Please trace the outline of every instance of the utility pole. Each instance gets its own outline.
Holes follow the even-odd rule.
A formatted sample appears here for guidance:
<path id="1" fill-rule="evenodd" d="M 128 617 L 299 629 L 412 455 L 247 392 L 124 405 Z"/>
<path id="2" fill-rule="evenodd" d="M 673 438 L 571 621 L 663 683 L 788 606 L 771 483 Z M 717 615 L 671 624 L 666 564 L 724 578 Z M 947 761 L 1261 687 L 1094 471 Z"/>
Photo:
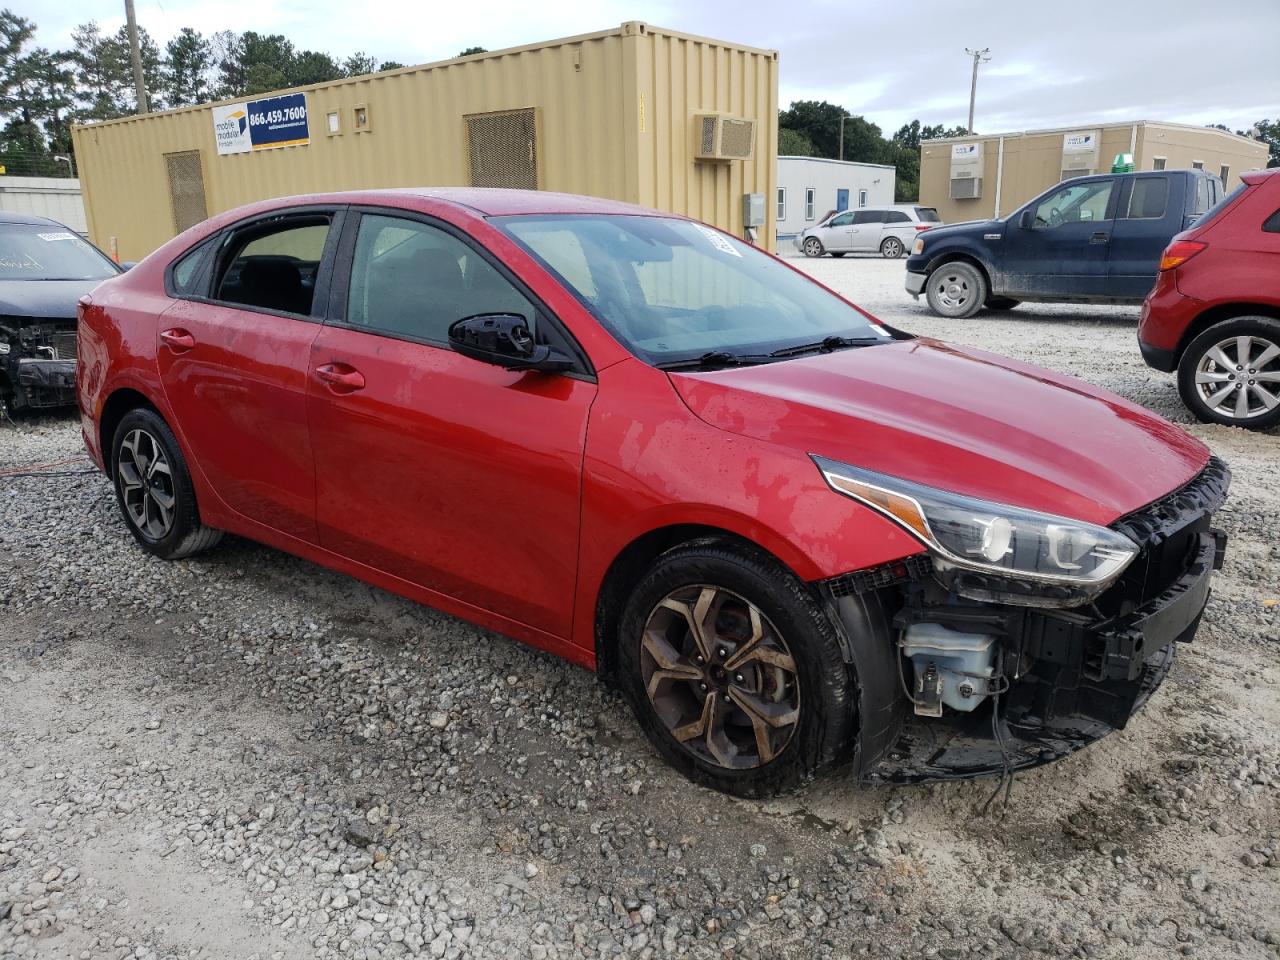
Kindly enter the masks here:
<path id="1" fill-rule="evenodd" d="M 148 112 L 148 99 L 145 87 L 140 48 L 134 5 L 134 0 L 125 0 L 126 17 L 137 106 L 136 113 L 143 114 Z"/>
<path id="2" fill-rule="evenodd" d="M 846 121 L 853 118 L 846 116 L 840 117 L 838 157 L 842 162 L 844 159 L 843 147 L 844 135 L 844 126 Z"/>
<path id="3" fill-rule="evenodd" d="M 965 52 L 973 58 L 973 62 L 969 108 L 968 131 L 970 135 L 974 135 L 974 114 L 976 94 L 976 87 L 979 64 L 991 61 L 989 48 L 984 48 L 980 50 L 965 48 Z"/>

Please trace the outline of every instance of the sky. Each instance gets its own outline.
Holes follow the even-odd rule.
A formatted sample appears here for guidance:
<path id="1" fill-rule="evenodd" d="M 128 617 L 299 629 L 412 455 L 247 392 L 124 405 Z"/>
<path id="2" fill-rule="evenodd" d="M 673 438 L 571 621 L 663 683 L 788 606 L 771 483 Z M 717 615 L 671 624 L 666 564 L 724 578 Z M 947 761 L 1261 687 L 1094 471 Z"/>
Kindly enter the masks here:
<path id="1" fill-rule="evenodd" d="M 481 3 L 410 0 L 207 0 L 135 0 L 138 20 L 161 45 L 183 25 L 208 34 L 225 29 L 285 34 L 297 47 L 321 50 L 342 57 L 357 51 L 408 64 L 446 59 L 475 44 L 491 50 L 615 27 L 626 20 L 642 20 L 671 29 L 780 51 L 780 106 L 797 99 L 829 100 L 880 125 L 887 135 L 912 119 L 952 126 L 966 123 L 972 62 L 964 48 L 989 47 L 991 60 L 980 67 L 975 130 L 988 133 L 1144 119 L 1200 124 L 1221 123 L 1247 131 L 1257 120 L 1280 118 L 1280 0 L 1164 0 L 1157 2 L 1074 0 L 1070 4 L 1043 0 L 813 0 L 803 3 L 707 0 L 568 3 L 555 0 L 485 0 Z M 0 0 L 38 25 L 37 43 L 53 48 L 69 47 L 72 27 L 92 18 L 108 31 L 124 23 L 123 0 Z"/>

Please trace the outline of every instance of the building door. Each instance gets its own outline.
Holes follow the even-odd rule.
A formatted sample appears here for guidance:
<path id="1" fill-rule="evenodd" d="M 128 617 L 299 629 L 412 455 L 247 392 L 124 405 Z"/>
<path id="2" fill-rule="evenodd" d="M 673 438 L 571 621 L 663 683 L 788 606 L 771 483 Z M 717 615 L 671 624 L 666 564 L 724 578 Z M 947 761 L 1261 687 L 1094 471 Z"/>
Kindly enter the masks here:
<path id="1" fill-rule="evenodd" d="M 836 211 L 842 211 L 847 210 L 849 205 L 849 190 L 842 188 L 837 190 Z"/>

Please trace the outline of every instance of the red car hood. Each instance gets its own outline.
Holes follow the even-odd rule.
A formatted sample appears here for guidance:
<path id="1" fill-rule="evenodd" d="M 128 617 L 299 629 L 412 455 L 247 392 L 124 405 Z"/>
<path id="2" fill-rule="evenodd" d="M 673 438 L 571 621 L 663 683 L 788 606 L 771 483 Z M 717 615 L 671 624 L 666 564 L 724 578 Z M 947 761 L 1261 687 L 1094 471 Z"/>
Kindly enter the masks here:
<path id="1" fill-rule="evenodd" d="M 671 374 L 671 380 L 691 410 L 704 421 L 722 429 L 959 493 L 1105 525 L 1186 483 L 1208 463 L 1208 449 L 1177 426 L 1116 395 L 1075 379 L 978 350 L 924 338 L 715 372 Z"/>

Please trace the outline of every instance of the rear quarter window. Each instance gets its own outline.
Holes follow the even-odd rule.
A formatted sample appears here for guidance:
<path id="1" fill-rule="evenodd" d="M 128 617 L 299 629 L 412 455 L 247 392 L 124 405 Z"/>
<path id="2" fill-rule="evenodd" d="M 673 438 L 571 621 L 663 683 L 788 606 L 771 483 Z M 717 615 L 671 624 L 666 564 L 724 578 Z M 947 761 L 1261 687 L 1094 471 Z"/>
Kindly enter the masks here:
<path id="1" fill-rule="evenodd" d="M 940 218 L 935 208 L 927 207 L 916 207 L 915 210 L 918 220 L 922 222 L 940 222 Z"/>
<path id="2" fill-rule="evenodd" d="M 1263 231 L 1273 233 L 1280 233 L 1280 208 L 1267 218 L 1263 225 Z"/>
<path id="3" fill-rule="evenodd" d="M 910 218 L 905 212 L 896 210 L 887 212 L 885 222 L 890 223 L 903 223 L 910 222 Z"/>

